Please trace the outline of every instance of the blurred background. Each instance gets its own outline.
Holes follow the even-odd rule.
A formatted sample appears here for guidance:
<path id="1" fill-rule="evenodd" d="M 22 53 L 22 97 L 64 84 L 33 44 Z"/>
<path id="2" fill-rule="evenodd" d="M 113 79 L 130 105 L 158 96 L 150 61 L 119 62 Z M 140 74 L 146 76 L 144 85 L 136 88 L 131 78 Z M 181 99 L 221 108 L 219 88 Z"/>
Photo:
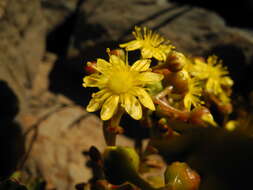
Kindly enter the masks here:
<path id="1" fill-rule="evenodd" d="M 96 145 L 101 151 L 105 145 L 102 136 L 101 123 L 96 115 L 84 112 L 92 90 L 82 88 L 82 79 L 85 75 L 84 67 L 86 62 L 94 60 L 99 57 L 106 58 L 106 48 L 117 48 L 119 43 L 131 39 L 131 32 L 135 25 L 146 26 L 157 31 L 170 40 L 179 50 L 187 55 L 202 56 L 216 54 L 223 60 L 235 82 L 233 93 L 234 106 L 247 112 L 251 112 L 253 105 L 253 20 L 253 0 L 230 1 L 206 0 L 98 0 L 0 0 L 0 149 L 0 179 L 6 179 L 16 170 L 22 170 L 28 178 L 42 178 L 47 182 L 47 189 L 72 190 L 75 184 L 89 180 L 92 175 L 86 164 L 88 159 L 84 153 L 92 145 Z M 119 144 L 124 145 L 133 145 L 132 141 L 127 137 L 121 136 Z M 251 146 L 246 150 L 251 150 Z"/>

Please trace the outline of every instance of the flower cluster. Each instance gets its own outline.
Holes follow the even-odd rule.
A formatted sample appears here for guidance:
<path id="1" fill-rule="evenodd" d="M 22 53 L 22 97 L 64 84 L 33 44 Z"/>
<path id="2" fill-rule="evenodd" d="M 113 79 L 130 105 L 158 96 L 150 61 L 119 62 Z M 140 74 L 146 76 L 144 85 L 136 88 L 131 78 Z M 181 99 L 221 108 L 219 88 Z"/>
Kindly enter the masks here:
<path id="1" fill-rule="evenodd" d="M 155 111 L 155 103 L 163 110 L 171 110 L 166 114 L 170 117 L 179 118 L 177 113 L 191 112 L 193 109 L 213 103 L 218 106 L 230 104 L 229 94 L 228 90 L 233 85 L 233 81 L 228 75 L 227 69 L 223 66 L 221 61 L 215 56 L 208 57 L 207 60 L 198 57 L 194 58 L 186 57 L 183 53 L 176 51 L 174 46 L 167 40 L 163 37 L 147 28 L 136 27 L 133 33 L 135 40 L 118 45 L 123 49 L 107 50 L 109 57 L 109 61 L 99 58 L 94 63 L 89 62 L 88 67 L 93 71 L 91 75 L 84 77 L 83 82 L 83 87 L 97 87 L 99 91 L 93 94 L 90 102 L 87 107 L 87 111 L 93 112 L 101 109 L 101 120 L 109 120 L 121 110 L 123 110 L 136 120 L 143 118 L 143 107 Z M 133 51 L 140 50 L 140 58 L 132 64 L 128 62 L 127 51 Z M 152 60 L 157 60 L 156 66 L 150 67 Z M 170 88 L 169 91 L 164 89 Z"/>
<path id="2" fill-rule="evenodd" d="M 138 153 L 145 157 L 151 153 L 158 152 L 161 154 L 169 149 L 171 137 L 180 136 L 181 134 L 180 127 L 186 127 L 195 126 L 199 127 L 218 126 L 210 110 L 210 106 L 216 106 L 217 110 L 224 116 L 230 114 L 232 110 L 232 106 L 230 101 L 231 89 L 233 82 L 226 67 L 224 67 L 222 61 L 216 56 L 210 56 L 206 59 L 202 57 L 189 57 L 177 50 L 170 42 L 160 35 L 147 28 L 135 27 L 133 32 L 134 40 L 119 45 L 119 48 L 113 50 L 107 49 L 108 59 L 99 58 L 92 62 L 87 62 L 86 71 L 90 74 L 83 78 L 83 87 L 96 87 L 98 91 L 92 94 L 92 98 L 89 103 L 86 109 L 89 112 L 94 112 L 100 110 L 100 116 L 103 121 L 103 131 L 105 140 L 108 146 L 103 156 L 93 149 L 90 153 L 92 158 L 97 164 L 107 181 L 97 181 L 98 189 L 102 189 L 111 190 L 112 184 L 119 184 L 119 186 L 112 186 L 116 189 L 136 189 L 145 189 L 153 190 L 160 188 L 197 190 L 200 182 L 200 177 L 195 171 L 190 169 L 187 164 L 177 162 L 168 166 L 164 174 L 165 180 L 160 179 L 156 180 L 149 180 L 149 183 L 141 177 L 141 173 L 138 166 L 143 165 L 148 168 L 147 163 L 141 163 Z M 129 115 L 136 120 L 140 120 L 139 125 L 150 128 L 149 139 L 148 146 L 143 150 L 141 144 L 136 137 L 135 141 L 137 152 L 131 148 L 116 146 L 116 135 L 124 132 L 124 128 L 120 126 L 121 117 L 125 113 Z M 128 61 L 128 51 L 139 51 L 139 56 L 135 57 L 133 63 Z M 235 128 L 235 124 L 230 122 L 225 128 Z"/>

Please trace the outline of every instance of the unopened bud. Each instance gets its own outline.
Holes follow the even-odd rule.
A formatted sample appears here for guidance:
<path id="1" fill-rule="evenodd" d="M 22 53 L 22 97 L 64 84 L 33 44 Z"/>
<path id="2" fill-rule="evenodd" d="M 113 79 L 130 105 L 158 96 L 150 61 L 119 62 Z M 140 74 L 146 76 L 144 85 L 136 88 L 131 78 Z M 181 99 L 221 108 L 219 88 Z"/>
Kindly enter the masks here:
<path id="1" fill-rule="evenodd" d="M 172 85 L 174 87 L 173 90 L 176 93 L 182 94 L 187 92 L 188 90 L 188 81 L 189 75 L 186 70 L 182 70 L 176 73 L 172 73 L 165 77 L 165 80 L 163 80 L 165 84 L 165 86 Z"/>
<path id="2" fill-rule="evenodd" d="M 239 122 L 235 120 L 231 120 L 227 122 L 225 126 L 225 128 L 229 131 L 233 131 L 238 127 L 239 123 Z"/>
<path id="3" fill-rule="evenodd" d="M 227 104 L 222 104 L 218 105 L 218 109 L 220 113 L 224 114 L 224 115 L 232 113 L 233 109 L 233 107 L 231 103 L 225 103 Z"/>
<path id="4" fill-rule="evenodd" d="M 110 50 L 108 47 L 107 52 L 109 55 L 115 55 L 118 57 L 120 57 L 124 62 L 126 57 L 124 50 L 122 49 L 116 49 Z"/>
<path id="5" fill-rule="evenodd" d="M 165 183 L 168 188 L 168 189 L 177 190 L 197 190 L 199 186 L 200 182 L 200 176 L 194 171 L 185 163 L 177 162 L 175 162 L 170 165 L 167 168 L 164 175 L 165 179 Z"/>
<path id="6" fill-rule="evenodd" d="M 217 124 L 214 120 L 213 117 L 210 112 L 208 108 L 201 106 L 202 107 L 198 107 L 192 110 L 190 114 L 189 121 L 190 123 L 202 126 L 206 126 L 205 127 L 209 125 L 213 126 L 217 126 Z"/>
<path id="7" fill-rule="evenodd" d="M 183 68 L 186 63 L 186 59 L 184 55 L 183 54 L 176 51 L 172 51 L 167 58 L 166 63 L 169 70 L 173 72 L 177 72 L 183 69 Z"/>
<path id="8" fill-rule="evenodd" d="M 138 172 L 140 162 L 139 157 L 137 153 L 133 148 L 125 147 L 110 146 L 108 147 L 107 147 L 104 153 L 104 169 L 106 176 L 111 183 L 116 184 L 121 184 L 127 181 L 133 177 L 134 176 L 136 176 L 137 170 Z"/>
<path id="9" fill-rule="evenodd" d="M 92 74 L 98 71 L 95 69 L 96 62 L 87 62 L 87 65 L 85 67 L 85 72 L 88 74 Z"/>

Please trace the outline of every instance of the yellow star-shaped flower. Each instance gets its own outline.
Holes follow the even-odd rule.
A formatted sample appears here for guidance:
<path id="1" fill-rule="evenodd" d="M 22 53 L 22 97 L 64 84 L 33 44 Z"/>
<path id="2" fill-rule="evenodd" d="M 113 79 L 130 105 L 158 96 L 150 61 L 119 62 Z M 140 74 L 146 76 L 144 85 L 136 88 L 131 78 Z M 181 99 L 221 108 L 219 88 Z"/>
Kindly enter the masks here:
<path id="1" fill-rule="evenodd" d="M 206 80 L 205 87 L 206 91 L 212 93 L 216 95 L 223 93 L 222 86 L 232 86 L 233 84 L 233 80 L 228 76 L 229 72 L 228 73 L 227 68 L 223 67 L 222 63 L 223 62 L 218 60 L 217 56 L 209 56 L 206 63 L 200 59 L 196 59 L 195 62 L 193 70 L 191 74 L 198 78 L 202 80 Z"/>
<path id="2" fill-rule="evenodd" d="M 128 63 L 127 57 L 124 61 L 118 56 L 109 54 L 109 62 L 103 59 L 97 59 L 96 65 L 94 67 L 97 72 L 88 76 L 84 77 L 83 82 L 83 87 L 98 87 L 100 91 L 92 95 L 92 98 L 87 107 L 87 112 L 92 112 L 96 111 L 101 108 L 101 119 L 106 120 L 110 119 L 116 112 L 119 106 L 123 107 L 128 114 L 133 118 L 137 120 L 142 119 L 142 109 L 141 104 L 151 110 L 155 110 L 154 104 L 150 96 L 147 92 L 145 88 L 146 85 L 155 83 L 161 81 L 163 77 L 163 75 L 151 72 L 150 65 L 151 61 L 148 59 L 141 59 L 137 61 L 131 66 Z"/>
<path id="3" fill-rule="evenodd" d="M 127 51 L 131 51 L 139 49 L 141 50 L 141 54 L 143 58 L 150 58 L 154 57 L 156 59 L 160 61 L 165 61 L 169 52 L 175 47 L 171 45 L 169 45 L 169 41 L 165 40 L 165 38 L 154 32 L 145 27 L 143 29 L 139 27 L 136 26 L 134 31 L 133 34 L 136 39 L 134 40 L 120 45 L 121 48 L 126 48 Z"/>

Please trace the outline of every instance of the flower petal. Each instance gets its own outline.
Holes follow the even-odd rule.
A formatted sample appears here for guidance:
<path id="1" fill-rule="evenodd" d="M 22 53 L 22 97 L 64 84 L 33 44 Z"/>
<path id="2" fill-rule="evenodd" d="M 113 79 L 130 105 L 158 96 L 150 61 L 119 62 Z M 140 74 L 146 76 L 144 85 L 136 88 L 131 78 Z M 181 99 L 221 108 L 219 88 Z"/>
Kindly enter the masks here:
<path id="1" fill-rule="evenodd" d="M 233 81 L 230 77 L 226 76 L 226 77 L 221 78 L 221 84 L 227 86 L 233 86 Z"/>
<path id="2" fill-rule="evenodd" d="M 89 112 L 93 112 L 98 110 L 99 109 L 100 109 L 104 102 L 111 94 L 107 89 L 104 89 L 96 93 L 92 94 L 92 98 L 93 97 L 90 101 L 86 109 Z"/>
<path id="3" fill-rule="evenodd" d="M 152 49 L 154 48 L 150 47 L 146 47 L 141 49 L 141 54 L 143 58 L 152 58 L 153 56 L 152 52 L 153 54 L 153 50 Z"/>
<path id="4" fill-rule="evenodd" d="M 126 67 L 127 66 L 123 60 L 119 57 L 115 55 L 110 55 L 110 63 L 112 64 L 113 68 L 120 70 L 124 70 Z"/>
<path id="5" fill-rule="evenodd" d="M 135 87 L 137 88 L 134 88 L 132 92 L 133 92 L 133 95 L 137 96 L 140 101 L 143 105 L 144 106 L 153 111 L 155 110 L 155 107 L 151 97 L 150 96 L 145 90 L 146 89 L 139 87 Z"/>
<path id="6" fill-rule="evenodd" d="M 127 51 L 131 51 L 139 49 L 142 47 L 142 41 L 140 40 L 134 40 L 127 43 L 121 44 L 120 45 L 121 48 L 126 48 Z"/>
<path id="7" fill-rule="evenodd" d="M 207 82 L 206 83 L 206 91 L 212 93 L 214 93 L 216 95 L 222 92 L 222 91 L 219 81 L 215 80 L 216 79 L 209 78 Z"/>
<path id="8" fill-rule="evenodd" d="M 157 48 L 153 50 L 152 53 L 153 57 L 158 60 L 161 61 L 165 61 L 166 59 L 166 54 L 161 50 Z"/>
<path id="9" fill-rule="evenodd" d="M 170 53 L 172 50 L 172 49 L 176 49 L 175 48 L 173 45 L 163 44 L 158 47 L 158 48 L 166 54 Z"/>
<path id="10" fill-rule="evenodd" d="M 142 109 L 141 105 L 137 99 L 137 97 L 136 99 L 133 95 L 127 94 L 123 94 L 122 96 L 121 94 L 121 98 L 122 106 L 124 107 L 126 111 L 133 119 L 138 120 L 142 118 Z"/>
<path id="11" fill-rule="evenodd" d="M 109 97 L 105 102 L 102 107 L 102 109 L 100 115 L 102 120 L 108 120 L 112 117 L 116 110 L 117 109 L 119 100 L 119 96 L 117 95 L 113 95 Z"/>
<path id="12" fill-rule="evenodd" d="M 92 74 L 83 78 L 83 87 L 102 87 L 106 82 L 107 81 L 105 77 L 104 77 L 98 73 L 93 73 L 95 74 Z"/>
<path id="13" fill-rule="evenodd" d="M 192 98 L 190 94 L 186 94 L 183 101 L 184 102 L 184 106 L 186 109 L 186 110 L 190 111 L 191 109 L 191 105 L 192 103 L 191 98 Z"/>
<path id="14" fill-rule="evenodd" d="M 161 81 L 163 79 L 163 75 L 157 73 L 149 72 L 143 72 L 145 73 L 140 73 L 138 77 L 138 80 L 143 84 L 151 84 Z"/>
<path id="15" fill-rule="evenodd" d="M 112 67 L 111 63 L 110 63 L 103 59 L 97 59 L 96 66 L 95 65 L 96 70 L 97 70 L 102 73 L 104 73 L 110 69 L 111 65 Z"/>
<path id="16" fill-rule="evenodd" d="M 151 62 L 151 60 L 147 59 L 142 59 L 137 61 L 132 65 L 130 70 L 139 71 L 147 71 L 149 69 Z"/>

